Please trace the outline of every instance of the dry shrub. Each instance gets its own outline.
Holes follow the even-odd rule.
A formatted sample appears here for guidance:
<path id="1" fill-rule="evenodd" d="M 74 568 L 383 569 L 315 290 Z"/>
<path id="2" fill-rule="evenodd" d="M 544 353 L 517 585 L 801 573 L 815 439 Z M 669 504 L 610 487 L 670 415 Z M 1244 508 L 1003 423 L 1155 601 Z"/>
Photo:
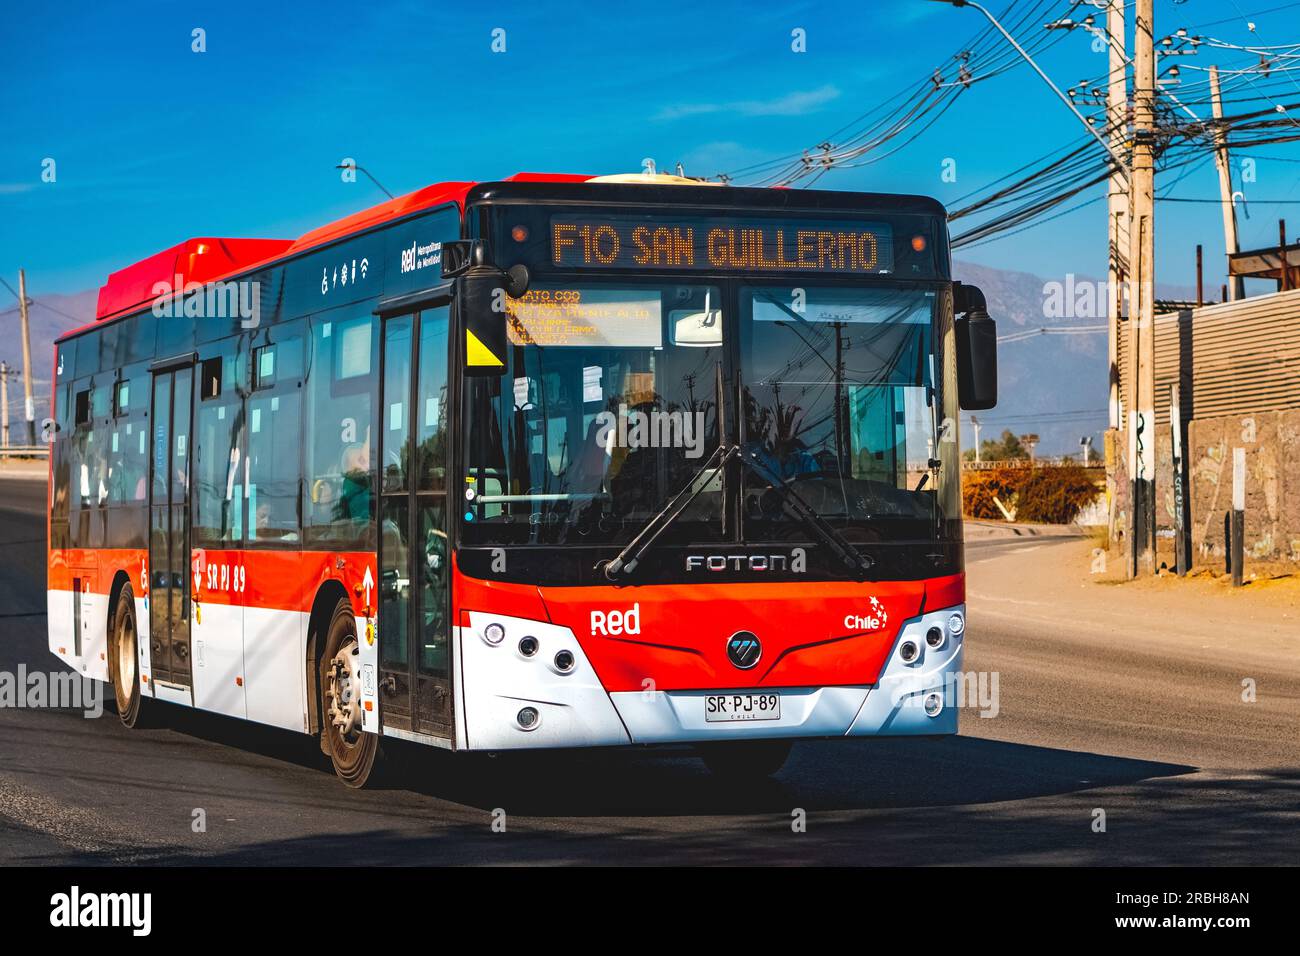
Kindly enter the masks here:
<path id="1" fill-rule="evenodd" d="M 1077 464 L 1067 463 L 1060 466 L 1028 468 L 999 468 L 963 472 L 963 508 L 969 517 L 1002 521 L 1004 517 L 992 500 L 995 496 L 1014 514 L 1017 521 L 1063 524 L 1072 522 L 1083 508 L 1096 499 L 1100 492 L 1086 471 Z"/>
<path id="2" fill-rule="evenodd" d="M 1014 509 L 1016 494 L 1030 472 L 1027 468 L 992 468 L 981 470 L 963 472 L 962 479 L 964 513 L 971 517 L 990 520 L 1002 520 L 1004 516 L 993 501 L 995 496 L 1009 509 Z"/>
<path id="3" fill-rule="evenodd" d="M 1067 463 L 1058 467 L 1034 469 L 1020 487 L 1017 502 L 1016 520 L 1060 524 L 1071 523 L 1083 508 L 1097 498 L 1099 489 L 1083 468 L 1075 464 Z"/>

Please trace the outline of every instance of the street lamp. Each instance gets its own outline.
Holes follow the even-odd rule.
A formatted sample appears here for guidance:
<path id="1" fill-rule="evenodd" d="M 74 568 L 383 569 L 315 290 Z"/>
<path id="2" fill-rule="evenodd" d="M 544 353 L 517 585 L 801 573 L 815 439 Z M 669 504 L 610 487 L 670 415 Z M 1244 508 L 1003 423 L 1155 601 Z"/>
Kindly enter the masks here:
<path id="1" fill-rule="evenodd" d="M 359 171 L 363 173 L 390 199 L 394 198 L 393 194 L 386 189 L 368 170 L 354 163 L 342 163 L 336 165 L 335 169 L 346 170 Z"/>
<path id="2" fill-rule="evenodd" d="M 1035 71 L 1105 150 L 1115 164 L 1116 171 L 1127 180 L 1127 167 L 1125 162 L 1079 111 L 1074 104 L 1052 81 L 1015 39 L 986 8 L 972 0 L 934 0 L 934 2 L 948 3 L 956 7 L 971 7 L 982 13 Z"/>

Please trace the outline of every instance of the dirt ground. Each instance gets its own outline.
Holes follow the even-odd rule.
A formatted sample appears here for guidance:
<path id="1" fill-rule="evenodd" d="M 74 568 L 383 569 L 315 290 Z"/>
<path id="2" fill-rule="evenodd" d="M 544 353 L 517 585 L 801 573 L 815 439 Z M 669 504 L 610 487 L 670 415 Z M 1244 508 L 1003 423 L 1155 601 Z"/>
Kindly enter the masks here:
<path id="1" fill-rule="evenodd" d="M 1096 541 L 1089 541 L 1083 561 L 1083 569 L 1097 585 L 1113 585 L 1134 593 L 1168 595 L 1177 599 L 1211 603 L 1239 611 L 1253 607 L 1289 610 L 1293 619 L 1300 619 L 1300 574 L 1256 572 L 1248 570 L 1242 588 L 1233 588 L 1231 576 L 1220 571 L 1198 568 L 1181 579 L 1171 571 L 1163 570 L 1156 576 L 1143 575 L 1133 581 L 1124 580 L 1124 555 L 1114 548 L 1106 554 L 1106 570 L 1102 573 L 1093 573 L 1092 566 L 1096 558 Z"/>
<path id="2" fill-rule="evenodd" d="M 1202 572 L 1182 578 L 1170 573 L 1123 581 L 1123 556 L 1114 551 L 1106 553 L 1104 566 L 1098 559 L 1095 539 L 1083 537 L 1069 539 L 1044 537 L 1013 545 L 1005 560 L 968 559 L 969 602 L 1027 619 L 1045 622 L 1065 618 L 1090 623 L 1124 638 L 1229 649 L 1269 657 L 1278 654 L 1300 659 L 1300 575 L 1256 579 L 1234 589 L 1228 576 Z"/>

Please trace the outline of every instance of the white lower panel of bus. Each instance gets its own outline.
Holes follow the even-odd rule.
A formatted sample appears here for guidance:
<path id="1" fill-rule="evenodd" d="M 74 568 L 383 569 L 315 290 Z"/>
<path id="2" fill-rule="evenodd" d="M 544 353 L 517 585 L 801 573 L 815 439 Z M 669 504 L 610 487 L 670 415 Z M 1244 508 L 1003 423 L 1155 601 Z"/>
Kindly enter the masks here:
<path id="1" fill-rule="evenodd" d="M 210 602 L 202 603 L 197 622 L 191 614 L 191 666 L 194 706 L 200 709 L 238 718 L 248 718 L 245 687 L 243 622 L 244 608 Z"/>
<path id="2" fill-rule="evenodd" d="M 213 712 L 297 731 L 305 731 L 307 708 L 305 675 L 307 614 L 295 611 L 204 603 L 191 625 L 192 672 L 195 707 Z"/>
<path id="3" fill-rule="evenodd" d="M 622 692 L 611 694 L 614 704 L 636 743 L 662 743 L 733 738 L 802 737 L 836 736 L 844 734 L 865 700 L 869 687 L 841 687 L 761 689 L 757 691 L 715 691 Z M 752 693 L 779 694 L 780 717 L 773 719 L 720 721 L 709 719 L 708 700 L 711 696 L 744 697 Z"/>
<path id="4" fill-rule="evenodd" d="M 76 601 L 72 591 L 53 590 L 47 592 L 48 647 L 51 652 L 75 671 L 86 677 L 99 680 L 108 680 L 107 647 L 107 596 L 84 592 L 80 596 L 80 644 L 74 623 Z"/>
<path id="5" fill-rule="evenodd" d="M 165 688 L 155 684 L 151 670 L 148 598 L 135 598 L 144 693 L 170 702 L 196 706 L 200 709 L 302 732 L 307 729 L 307 692 L 305 672 L 307 613 L 204 603 L 197 618 L 190 616 L 192 691 L 177 687 Z M 80 654 L 75 637 L 73 592 L 54 590 L 47 593 L 49 647 L 52 653 L 80 675 L 103 681 L 110 681 L 107 653 L 108 596 L 84 593 L 80 596 L 81 633 Z"/>
<path id="6" fill-rule="evenodd" d="M 618 745 L 630 743 L 629 735 L 571 630 L 553 624 L 471 611 L 469 628 L 456 628 L 459 645 L 460 709 L 463 714 L 466 746 L 471 749 L 490 750 Z M 573 655 L 573 666 L 563 673 L 555 665 L 556 654 L 566 650 Z M 502 627 L 502 638 L 495 645 L 485 638 L 489 623 Z M 520 650 L 520 640 L 531 636 L 537 643 L 535 652 L 527 657 Z M 519 719 L 525 709 L 536 711 L 536 719 L 526 728 Z"/>
<path id="7" fill-rule="evenodd" d="M 686 742 L 741 738 L 946 734 L 957 732 L 957 708 L 952 691 L 961 679 L 962 635 L 950 633 L 947 621 L 956 612 L 964 616 L 964 605 L 939 610 L 905 622 L 876 685 L 799 688 L 755 688 L 738 691 L 702 690 L 605 693 L 571 630 L 547 623 L 476 612 L 470 614 L 470 627 L 458 630 L 460 668 L 458 690 L 467 748 L 487 750 Z M 709 719 L 709 697 L 779 694 L 779 716 L 734 720 Z M 566 673 L 553 666 L 556 653 L 569 650 L 574 656 L 574 666 Z M 536 652 L 526 656 L 519 648 L 522 637 L 536 640 Z M 934 627 L 941 631 L 938 646 L 929 646 L 925 636 Z M 498 643 L 489 641 L 489 624 L 501 626 Z M 527 727 L 520 718 L 527 708 L 537 715 Z M 937 693 L 939 708 L 926 710 L 927 698 L 933 704 Z M 905 642 L 912 654 L 901 653 Z"/>

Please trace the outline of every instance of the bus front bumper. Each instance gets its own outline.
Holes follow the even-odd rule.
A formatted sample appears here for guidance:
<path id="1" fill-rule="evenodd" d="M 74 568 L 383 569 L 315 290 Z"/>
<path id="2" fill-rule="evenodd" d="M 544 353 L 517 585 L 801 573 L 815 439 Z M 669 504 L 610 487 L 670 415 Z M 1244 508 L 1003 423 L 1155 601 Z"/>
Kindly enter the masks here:
<path id="1" fill-rule="evenodd" d="M 953 633 L 947 624 L 954 614 L 960 614 L 964 629 L 965 609 L 963 605 L 930 613 L 906 622 L 875 685 L 798 688 L 755 688 L 747 690 L 618 692 L 609 695 L 633 743 L 649 744 L 737 739 L 893 735 L 939 735 L 956 733 L 963 678 L 961 672 L 964 633 Z M 737 700 L 742 709 L 750 696 L 779 694 L 780 716 L 769 720 L 763 712 L 751 708 L 744 719 L 709 720 L 710 698 L 721 696 Z M 927 643 L 926 634 L 937 627 L 942 635 L 937 647 Z"/>
<path id="2" fill-rule="evenodd" d="M 956 733 L 963 686 L 962 663 L 965 605 L 957 605 L 909 619 L 900 629 L 876 682 L 870 686 L 756 687 L 748 689 L 605 691 L 570 630 L 550 623 L 470 612 L 470 627 L 459 629 L 462 678 L 458 686 L 468 749 L 499 750 L 699 742 L 738 739 L 891 735 L 939 735 Z M 779 695 L 779 716 L 753 709 L 741 720 L 709 720 L 710 698 L 763 697 L 769 699 Z M 560 650 L 572 654 L 572 669 L 560 674 L 552 664 Z M 517 650 L 518 635 L 527 635 L 537 649 L 527 658 Z M 496 644 L 485 638 L 490 624 L 500 625 L 502 636 Z"/>

